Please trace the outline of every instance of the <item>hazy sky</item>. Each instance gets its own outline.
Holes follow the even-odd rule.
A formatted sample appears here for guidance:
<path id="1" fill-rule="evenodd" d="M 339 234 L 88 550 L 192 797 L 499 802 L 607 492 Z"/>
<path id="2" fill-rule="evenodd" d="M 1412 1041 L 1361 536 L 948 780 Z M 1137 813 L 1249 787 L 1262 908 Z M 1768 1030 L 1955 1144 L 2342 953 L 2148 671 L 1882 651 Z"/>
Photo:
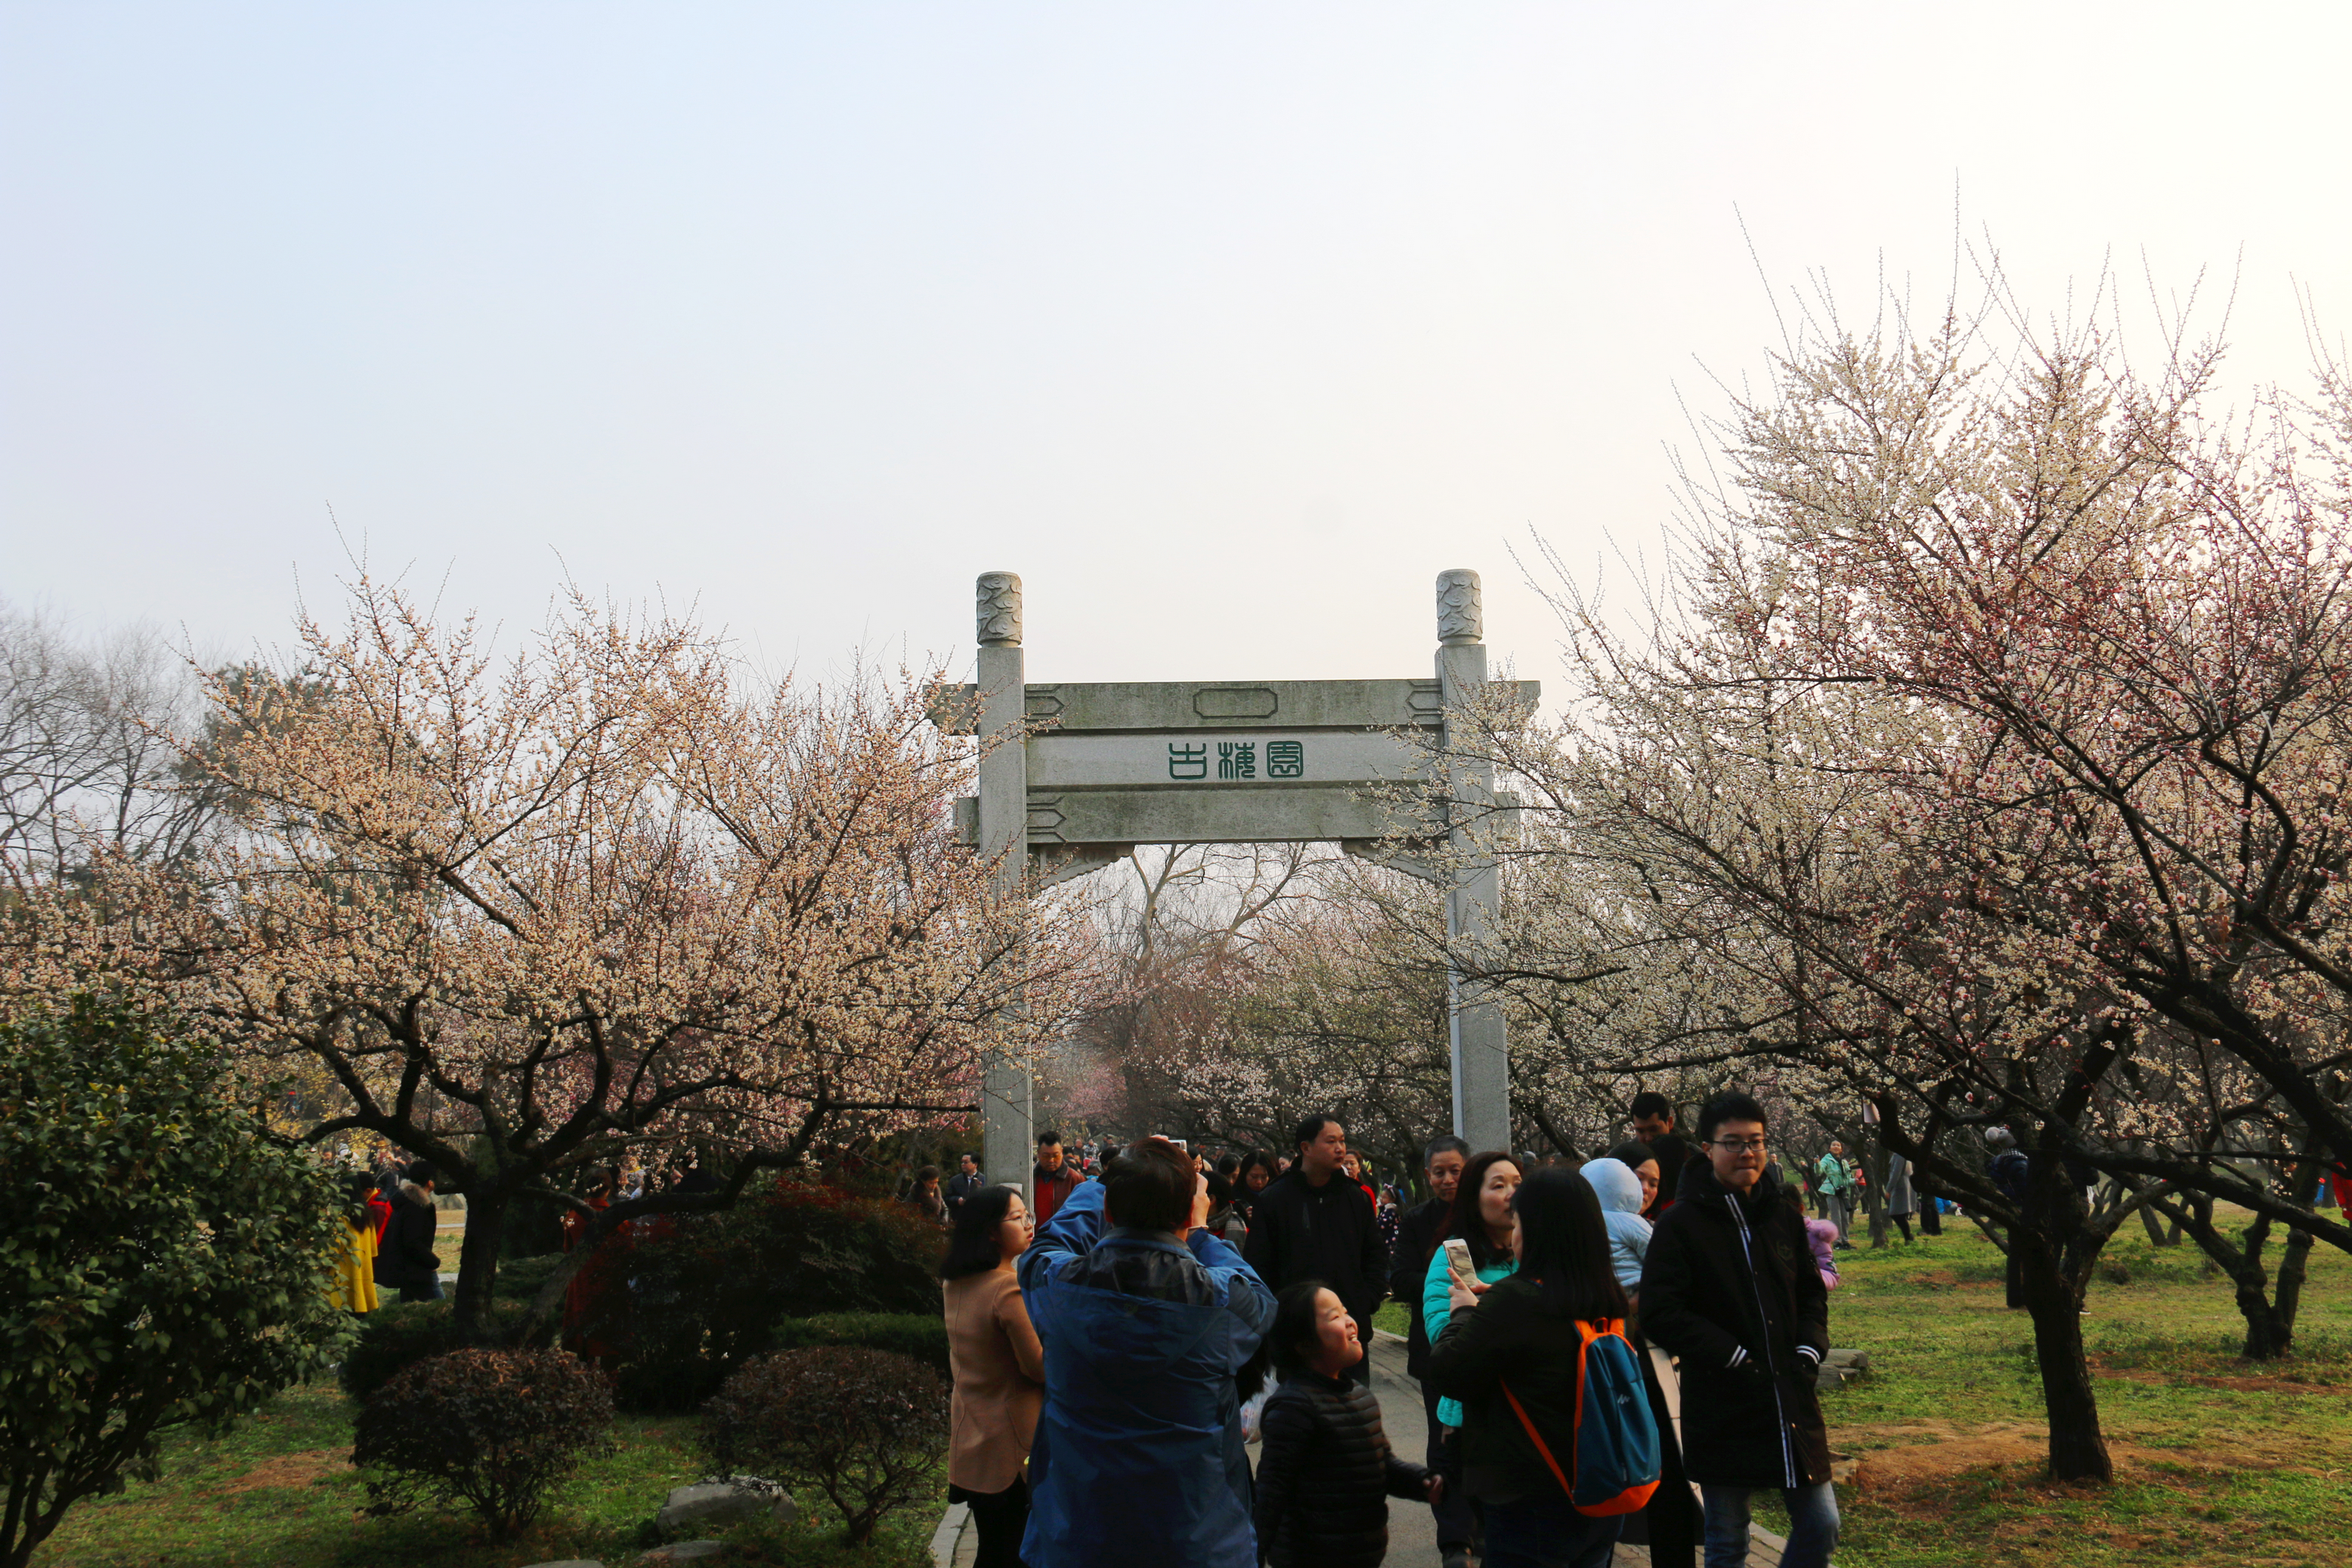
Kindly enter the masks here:
<path id="1" fill-rule="evenodd" d="M 1551 626 L 1507 553 L 1537 530 L 1589 570 L 1608 541 L 1654 538 L 1670 501 L 1664 447 L 1776 339 L 1764 273 L 1785 286 L 1820 267 L 1861 308 L 1883 267 L 1939 298 L 1951 272 L 1955 219 L 1993 232 L 2025 294 L 2054 309 L 2111 255 L 2132 287 L 2236 288 L 2237 372 L 2291 378 L 2307 363 L 2293 287 L 2307 286 L 2334 330 L 2352 320 L 2352 9 L 2340 5 L 0 5 L 0 594 L 101 625 L 151 617 L 216 648 L 282 643 L 298 592 L 331 608 L 349 539 L 374 567 L 522 629 L 564 572 L 600 593 L 697 603 L 769 664 L 825 668 L 854 648 L 969 658 L 974 573 L 1024 573 L 1033 679 L 1424 674 L 1435 570 L 1470 565 L 1487 577 L 1489 641 L 1527 675 L 1551 675 Z"/>

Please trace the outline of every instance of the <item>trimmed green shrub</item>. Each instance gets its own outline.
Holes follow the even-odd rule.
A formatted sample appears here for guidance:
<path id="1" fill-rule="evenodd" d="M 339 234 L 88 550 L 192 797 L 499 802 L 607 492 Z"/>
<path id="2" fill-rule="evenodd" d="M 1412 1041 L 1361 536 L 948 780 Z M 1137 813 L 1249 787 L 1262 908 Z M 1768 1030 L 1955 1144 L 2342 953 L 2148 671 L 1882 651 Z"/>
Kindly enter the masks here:
<path id="1" fill-rule="evenodd" d="M 837 1346 L 866 1348 L 900 1354 L 948 1375 L 950 1371 L 948 1333 L 942 1313 L 834 1313 L 802 1319 L 785 1319 L 772 1325 L 764 1347 L 767 1351 Z M 614 1395 L 621 1406 L 633 1409 L 688 1409 L 709 1397 L 724 1377 L 715 1358 L 695 1361 L 687 1370 L 696 1384 L 681 1388 L 677 1366 L 642 1363 L 625 1364 L 615 1374 Z"/>
<path id="2" fill-rule="evenodd" d="M 607 1283 L 593 1291 L 590 1321 L 572 1325 L 586 1342 L 611 1347 L 621 1400 L 633 1407 L 689 1409 L 719 1388 L 734 1369 L 755 1356 L 805 1340 L 792 1321 L 845 1314 L 940 1316 L 942 1297 L 935 1271 L 943 1245 L 937 1228 L 898 1204 L 856 1197 L 827 1186 L 789 1182 L 730 1211 L 666 1222 L 649 1238 L 622 1239 L 627 1254 L 601 1271 Z"/>
<path id="3" fill-rule="evenodd" d="M 867 1313 L 834 1313 L 787 1322 L 780 1326 L 777 1349 L 845 1345 L 873 1349 L 901 1354 L 947 1374 L 951 1373 L 947 1326 L 941 1311 L 928 1314 Z"/>
<path id="4" fill-rule="evenodd" d="M 385 1304 L 362 1319 L 359 1335 L 345 1356 L 338 1377 L 341 1387 L 356 1399 L 368 1399 L 402 1372 L 425 1361 L 469 1346 L 455 1321 L 453 1302 L 445 1301 Z M 499 1300 L 491 1302 L 491 1320 L 502 1346 L 516 1343 L 528 1321 L 528 1308 L 520 1301 Z"/>
<path id="5" fill-rule="evenodd" d="M 555 1252 L 508 1259 L 500 1261 L 495 1279 L 493 1292 L 495 1299 L 530 1301 L 553 1272 L 564 1263 L 566 1254 Z"/>
<path id="6" fill-rule="evenodd" d="M 933 1499 L 949 1434 L 950 1389 L 943 1376 L 906 1356 L 865 1348 L 826 1347 L 782 1352 L 740 1366 L 704 1408 L 700 1437 L 703 1448 L 716 1469 L 791 1478 L 816 1485 L 845 1519 L 846 1544 L 863 1544 L 890 1509 Z"/>
<path id="7" fill-rule="evenodd" d="M 614 1410 L 603 1379 L 580 1360 L 560 1350 L 522 1351 L 467 1349 L 420 1362 L 389 1381 L 364 1406 L 355 1426 L 353 1462 L 363 1473 L 373 1513 L 399 1513 L 423 1500 L 469 1505 L 499 1540 L 510 1536 L 538 1515 L 551 1489 L 590 1454 L 603 1449 Z"/>
<path id="8" fill-rule="evenodd" d="M 161 1436 L 176 1426 L 215 1431 L 329 1362 L 348 1334 L 347 1316 L 327 1298 L 331 1269 L 349 1244 L 339 1183 L 316 1155 L 270 1134 L 236 1088 L 221 1051 L 169 1019 L 81 996 L 63 1012 L 33 1013 L 0 1026 L 0 1187 L 8 1207 L 0 1229 L 0 1467 L 7 1489 L 0 1563 L 22 1565 L 78 1500 L 119 1490 L 127 1476 L 152 1476 Z"/>

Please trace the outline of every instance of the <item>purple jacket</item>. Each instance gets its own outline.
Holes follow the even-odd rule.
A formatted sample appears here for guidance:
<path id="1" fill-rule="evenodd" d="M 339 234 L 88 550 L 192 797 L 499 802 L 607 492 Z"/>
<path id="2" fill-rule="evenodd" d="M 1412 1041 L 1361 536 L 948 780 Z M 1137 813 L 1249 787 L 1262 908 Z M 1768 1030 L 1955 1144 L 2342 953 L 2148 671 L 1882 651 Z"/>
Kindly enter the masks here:
<path id="1" fill-rule="evenodd" d="M 1841 1283 L 1839 1273 L 1832 1250 L 1840 1235 L 1835 1224 L 1824 1219 L 1809 1218 L 1804 1220 L 1805 1232 L 1818 1270 L 1825 1287 L 1834 1289 Z"/>

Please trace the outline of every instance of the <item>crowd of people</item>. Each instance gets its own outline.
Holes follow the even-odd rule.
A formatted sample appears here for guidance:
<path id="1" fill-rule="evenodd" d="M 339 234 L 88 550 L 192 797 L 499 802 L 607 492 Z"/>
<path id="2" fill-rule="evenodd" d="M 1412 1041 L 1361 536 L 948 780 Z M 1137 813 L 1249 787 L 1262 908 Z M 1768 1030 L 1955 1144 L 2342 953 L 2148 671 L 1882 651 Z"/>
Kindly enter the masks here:
<path id="1" fill-rule="evenodd" d="M 1600 1568 L 1621 1540 L 1646 1541 L 1655 1560 L 1729 1568 L 1747 1560 L 1752 1493 L 1778 1491 L 1793 1523 L 1781 1562 L 1792 1568 L 1827 1563 L 1839 1522 L 1815 1379 L 1828 1349 L 1826 1275 L 1800 1190 L 1772 1161 L 1765 1108 L 1737 1092 L 1707 1103 L 1688 1142 L 1660 1095 L 1634 1101 L 1630 1138 L 1580 1168 L 1438 1136 L 1423 1152 L 1428 1197 L 1415 1207 L 1370 1176 L 1331 1115 L 1304 1117 L 1287 1155 L 1206 1158 L 1165 1137 L 1072 1148 L 1048 1134 L 1026 1185 L 989 1184 L 968 1158 L 939 1201 L 950 1234 L 943 1286 L 955 1384 L 950 1495 L 971 1506 L 982 1568 L 1091 1568 L 1111 1559 L 1136 1568 L 1371 1568 L 1386 1558 L 1391 1500 L 1431 1509 L 1443 1568 Z M 1392 1449 L 1370 1382 L 1371 1316 L 1386 1298 L 1406 1308 L 1405 1371 L 1421 1386 L 1429 1442 L 1417 1456 Z"/>

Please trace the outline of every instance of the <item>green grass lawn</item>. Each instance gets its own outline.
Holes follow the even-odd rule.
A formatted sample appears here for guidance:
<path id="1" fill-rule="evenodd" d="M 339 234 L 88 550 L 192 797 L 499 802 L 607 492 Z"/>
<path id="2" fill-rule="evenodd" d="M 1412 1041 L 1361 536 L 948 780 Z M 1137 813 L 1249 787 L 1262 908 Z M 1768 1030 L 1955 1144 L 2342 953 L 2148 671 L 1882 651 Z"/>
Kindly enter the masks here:
<path id="1" fill-rule="evenodd" d="M 1831 1298 L 1833 1342 L 1872 1353 L 1874 1375 L 1823 1399 L 1833 1447 L 1858 1461 L 1853 1480 L 1840 1490 L 1848 1526 L 1839 1561 L 1870 1568 L 1940 1565 L 2341 1564 L 2352 1561 L 2352 1260 L 2324 1246 L 2315 1250 L 2293 1356 L 2258 1366 L 2238 1360 L 2243 1328 L 2231 1291 L 2189 1245 L 2157 1250 L 2136 1226 L 2107 1250 L 2091 1291 L 2084 1331 L 2117 1478 L 2112 1488 L 2052 1485 L 2043 1477 L 2046 1432 L 2027 1315 L 2004 1309 L 1999 1253 L 1973 1229 L 1948 1228 L 1943 1239 L 1841 1256 L 1845 1282 Z"/>
<path id="2" fill-rule="evenodd" d="M 594 1558 L 618 1568 L 655 1543 L 646 1528 L 668 1489 L 702 1479 L 708 1469 L 690 1447 L 691 1417 L 622 1417 L 612 1454 L 586 1462 L 533 1531 L 508 1543 L 488 1543 L 470 1516 L 425 1511 L 390 1518 L 366 1518 L 361 1478 L 349 1467 L 352 1406 L 331 1385 L 295 1389 L 218 1441 L 183 1439 L 168 1448 L 163 1479 L 77 1508 L 33 1559 L 37 1568 L 505 1568 L 569 1558 Z M 856 1553 L 842 1549 L 820 1493 L 795 1486 L 802 1521 L 789 1529 L 751 1527 L 729 1535 L 736 1548 L 727 1561 L 807 1568 L 929 1568 L 928 1541 L 940 1509 L 928 1506 L 886 1521 L 875 1548 Z"/>

